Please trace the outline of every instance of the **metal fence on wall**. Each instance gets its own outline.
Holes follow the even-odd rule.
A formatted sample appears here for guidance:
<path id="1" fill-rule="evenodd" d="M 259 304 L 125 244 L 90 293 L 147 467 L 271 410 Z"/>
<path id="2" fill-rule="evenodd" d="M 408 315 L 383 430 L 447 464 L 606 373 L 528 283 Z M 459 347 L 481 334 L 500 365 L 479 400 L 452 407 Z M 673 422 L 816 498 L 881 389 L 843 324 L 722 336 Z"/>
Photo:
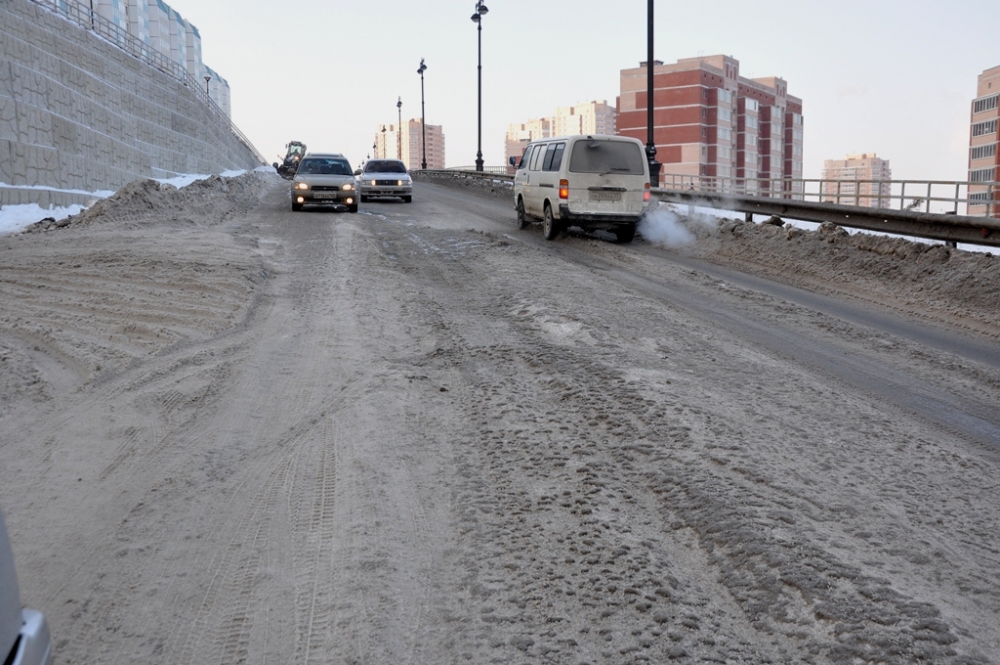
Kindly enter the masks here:
<path id="1" fill-rule="evenodd" d="M 139 60 L 170 76 L 190 89 L 195 96 L 208 107 L 209 111 L 221 122 L 225 123 L 232 134 L 249 150 L 260 164 L 267 164 L 263 156 L 210 96 L 202 84 L 194 79 L 187 68 L 167 57 L 162 53 L 98 13 L 91 5 L 85 5 L 72 0 L 33 0 L 83 27 L 90 30 Z"/>

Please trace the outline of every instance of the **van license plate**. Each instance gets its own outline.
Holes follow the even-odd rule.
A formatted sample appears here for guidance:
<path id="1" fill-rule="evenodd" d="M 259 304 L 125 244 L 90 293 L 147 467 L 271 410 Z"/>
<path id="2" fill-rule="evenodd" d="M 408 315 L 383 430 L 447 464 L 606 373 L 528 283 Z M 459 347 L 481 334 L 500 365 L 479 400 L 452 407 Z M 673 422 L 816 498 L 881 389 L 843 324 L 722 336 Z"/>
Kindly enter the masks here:
<path id="1" fill-rule="evenodd" d="M 590 201 L 612 201 L 616 202 L 621 200 L 621 192 L 617 191 L 596 191 L 592 190 L 590 193 Z"/>

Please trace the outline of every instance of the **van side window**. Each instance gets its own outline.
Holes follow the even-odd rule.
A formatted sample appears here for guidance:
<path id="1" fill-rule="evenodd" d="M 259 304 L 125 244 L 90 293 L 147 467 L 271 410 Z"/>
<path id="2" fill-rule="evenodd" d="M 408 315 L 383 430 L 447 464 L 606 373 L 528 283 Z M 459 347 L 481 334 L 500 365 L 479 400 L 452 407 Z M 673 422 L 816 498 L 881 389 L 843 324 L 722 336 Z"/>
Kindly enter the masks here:
<path id="1" fill-rule="evenodd" d="M 543 171 L 557 171 L 560 169 L 562 157 L 565 149 L 565 143 L 551 144 L 546 152 L 543 167 Z"/>
<path id="2" fill-rule="evenodd" d="M 525 148 L 519 163 L 516 168 L 519 170 L 527 168 L 532 148 L 532 146 L 530 145 Z"/>
<path id="3" fill-rule="evenodd" d="M 552 170 L 551 166 L 553 157 L 555 153 L 556 144 L 550 144 L 548 147 L 543 161 L 542 168 L 543 171 L 550 171 Z"/>
<path id="4" fill-rule="evenodd" d="M 542 165 L 542 157 L 547 152 L 544 146 L 539 145 L 535 147 L 535 149 L 532 155 L 530 170 L 533 171 L 537 171 L 541 169 Z"/>

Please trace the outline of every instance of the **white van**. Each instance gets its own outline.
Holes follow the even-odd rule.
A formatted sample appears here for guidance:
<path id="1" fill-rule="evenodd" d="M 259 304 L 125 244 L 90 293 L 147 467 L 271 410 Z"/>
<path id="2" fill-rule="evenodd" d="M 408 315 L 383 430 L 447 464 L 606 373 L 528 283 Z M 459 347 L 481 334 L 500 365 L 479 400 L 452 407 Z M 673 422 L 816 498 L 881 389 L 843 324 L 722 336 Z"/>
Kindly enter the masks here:
<path id="1" fill-rule="evenodd" d="M 634 138 L 606 135 L 577 135 L 536 141 L 528 144 L 519 162 L 512 156 L 510 164 L 517 167 L 514 183 L 514 201 L 519 228 L 524 228 L 532 220 L 542 220 L 544 237 L 550 241 L 563 229 L 576 225 L 586 231 L 607 230 L 614 234 L 620 242 L 629 242 L 634 238 L 636 227 L 650 200 L 648 163 L 642 142 Z"/>

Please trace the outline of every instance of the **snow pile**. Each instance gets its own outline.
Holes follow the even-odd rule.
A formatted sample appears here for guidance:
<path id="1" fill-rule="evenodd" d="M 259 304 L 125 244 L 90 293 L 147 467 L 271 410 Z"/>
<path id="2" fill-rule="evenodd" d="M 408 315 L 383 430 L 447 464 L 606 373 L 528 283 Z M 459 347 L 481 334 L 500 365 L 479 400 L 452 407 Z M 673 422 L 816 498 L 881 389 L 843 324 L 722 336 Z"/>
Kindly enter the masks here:
<path id="1" fill-rule="evenodd" d="M 128 184 L 118 191 L 75 192 L 92 196 L 96 201 L 89 206 L 77 205 L 43 208 L 37 204 L 11 205 L 0 207 L 0 235 L 20 232 L 36 225 L 35 230 L 67 226 L 66 219 L 79 217 L 85 211 L 97 208 L 97 212 L 106 209 L 102 202 L 114 199 L 119 205 L 123 198 L 135 199 L 132 204 L 146 204 L 151 206 L 159 203 L 156 192 L 186 188 L 196 183 L 210 180 L 217 183 L 221 179 L 232 179 L 248 173 L 242 170 L 224 172 L 220 175 L 188 174 L 166 179 L 141 179 Z M 270 167 L 260 167 L 252 173 L 274 172 Z M 27 187 L 23 189 L 39 189 Z"/>

